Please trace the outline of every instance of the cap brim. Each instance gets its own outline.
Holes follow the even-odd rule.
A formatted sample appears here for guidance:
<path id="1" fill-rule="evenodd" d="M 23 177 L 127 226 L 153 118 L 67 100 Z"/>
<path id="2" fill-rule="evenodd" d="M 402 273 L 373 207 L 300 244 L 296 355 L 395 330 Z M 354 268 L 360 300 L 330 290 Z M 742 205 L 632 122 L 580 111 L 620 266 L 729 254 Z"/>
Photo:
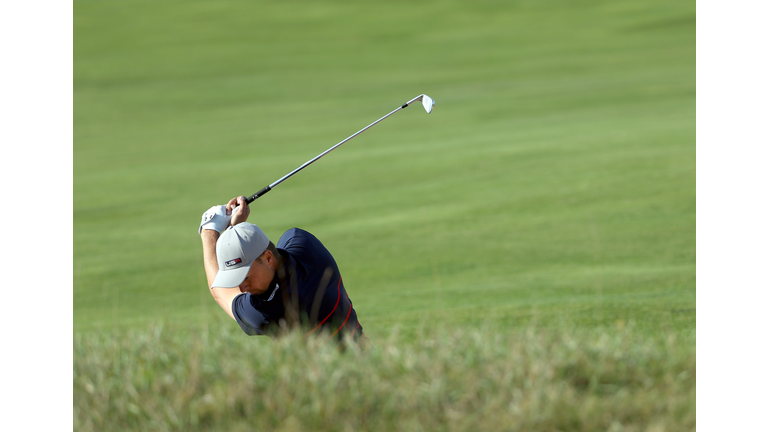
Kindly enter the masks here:
<path id="1" fill-rule="evenodd" d="M 216 287 L 223 288 L 231 288 L 238 287 L 244 280 L 248 274 L 253 262 L 249 265 L 227 270 L 219 270 L 210 288 Z"/>

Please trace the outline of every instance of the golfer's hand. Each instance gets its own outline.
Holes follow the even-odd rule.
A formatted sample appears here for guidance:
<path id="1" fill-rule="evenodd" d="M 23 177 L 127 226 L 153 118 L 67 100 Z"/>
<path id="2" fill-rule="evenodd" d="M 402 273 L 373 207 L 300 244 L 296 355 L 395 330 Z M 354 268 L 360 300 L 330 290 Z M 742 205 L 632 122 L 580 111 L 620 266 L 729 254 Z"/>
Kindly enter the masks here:
<path id="1" fill-rule="evenodd" d="M 231 215 L 230 224 L 232 227 L 242 222 L 245 222 L 250 214 L 250 209 L 246 201 L 246 197 L 240 196 L 230 200 L 226 206 L 227 214 Z"/>
<path id="2" fill-rule="evenodd" d="M 210 209 L 203 213 L 198 233 L 202 234 L 203 230 L 213 230 L 220 233 L 229 226 L 231 217 L 228 213 L 225 205 L 218 205 L 210 208 Z"/>

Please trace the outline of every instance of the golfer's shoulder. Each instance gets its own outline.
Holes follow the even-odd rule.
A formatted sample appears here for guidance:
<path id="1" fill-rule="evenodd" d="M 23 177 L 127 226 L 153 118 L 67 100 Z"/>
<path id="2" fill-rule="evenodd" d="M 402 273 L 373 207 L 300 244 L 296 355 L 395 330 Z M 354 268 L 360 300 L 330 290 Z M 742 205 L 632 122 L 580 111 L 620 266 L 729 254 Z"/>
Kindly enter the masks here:
<path id="1" fill-rule="evenodd" d="M 283 233 L 275 247 L 287 250 L 298 248 L 314 247 L 314 246 L 322 244 L 314 235 L 300 228 L 292 228 Z"/>
<path id="2" fill-rule="evenodd" d="M 306 255 L 317 256 L 318 254 L 323 255 L 331 255 L 325 247 L 314 235 L 300 228 L 291 228 L 284 233 L 280 238 L 276 246 L 278 249 L 282 249 L 293 255 L 305 256 Z"/>

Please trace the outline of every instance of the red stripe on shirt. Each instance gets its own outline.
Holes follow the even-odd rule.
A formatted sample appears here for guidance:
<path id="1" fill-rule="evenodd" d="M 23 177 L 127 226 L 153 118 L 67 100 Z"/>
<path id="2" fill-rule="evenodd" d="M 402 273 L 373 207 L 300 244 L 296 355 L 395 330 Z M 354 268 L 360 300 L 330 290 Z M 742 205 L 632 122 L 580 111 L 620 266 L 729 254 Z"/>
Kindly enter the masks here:
<path id="1" fill-rule="evenodd" d="M 305 337 L 312 333 L 324 323 L 327 319 L 331 317 L 337 308 L 340 300 L 340 286 L 342 281 L 340 277 L 340 279 L 338 287 L 337 301 L 332 311 L 314 328 L 311 331 L 304 335 L 304 337 Z"/>
<path id="2" fill-rule="evenodd" d="M 332 337 L 338 333 L 344 326 L 348 320 L 352 310 L 353 309 L 351 301 L 350 302 L 348 298 L 349 306 L 349 308 L 347 316 L 345 319 L 345 320 L 341 325 L 329 338 Z"/>

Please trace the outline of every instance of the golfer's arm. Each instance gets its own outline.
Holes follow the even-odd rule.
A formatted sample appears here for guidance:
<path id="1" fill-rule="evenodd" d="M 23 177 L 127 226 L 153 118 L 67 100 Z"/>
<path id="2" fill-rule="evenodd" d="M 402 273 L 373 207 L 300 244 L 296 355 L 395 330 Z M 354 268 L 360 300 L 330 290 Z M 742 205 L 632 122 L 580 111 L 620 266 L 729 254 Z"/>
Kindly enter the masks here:
<path id="1" fill-rule="evenodd" d="M 216 255 L 216 243 L 220 234 L 213 230 L 203 230 L 201 236 L 203 247 L 203 251 L 204 265 L 209 288 L 213 283 L 218 271 L 218 263 Z M 232 310 L 232 302 L 236 296 L 240 294 L 240 290 L 236 288 L 222 288 L 212 287 L 209 291 L 217 303 L 233 320 L 235 319 Z"/>

